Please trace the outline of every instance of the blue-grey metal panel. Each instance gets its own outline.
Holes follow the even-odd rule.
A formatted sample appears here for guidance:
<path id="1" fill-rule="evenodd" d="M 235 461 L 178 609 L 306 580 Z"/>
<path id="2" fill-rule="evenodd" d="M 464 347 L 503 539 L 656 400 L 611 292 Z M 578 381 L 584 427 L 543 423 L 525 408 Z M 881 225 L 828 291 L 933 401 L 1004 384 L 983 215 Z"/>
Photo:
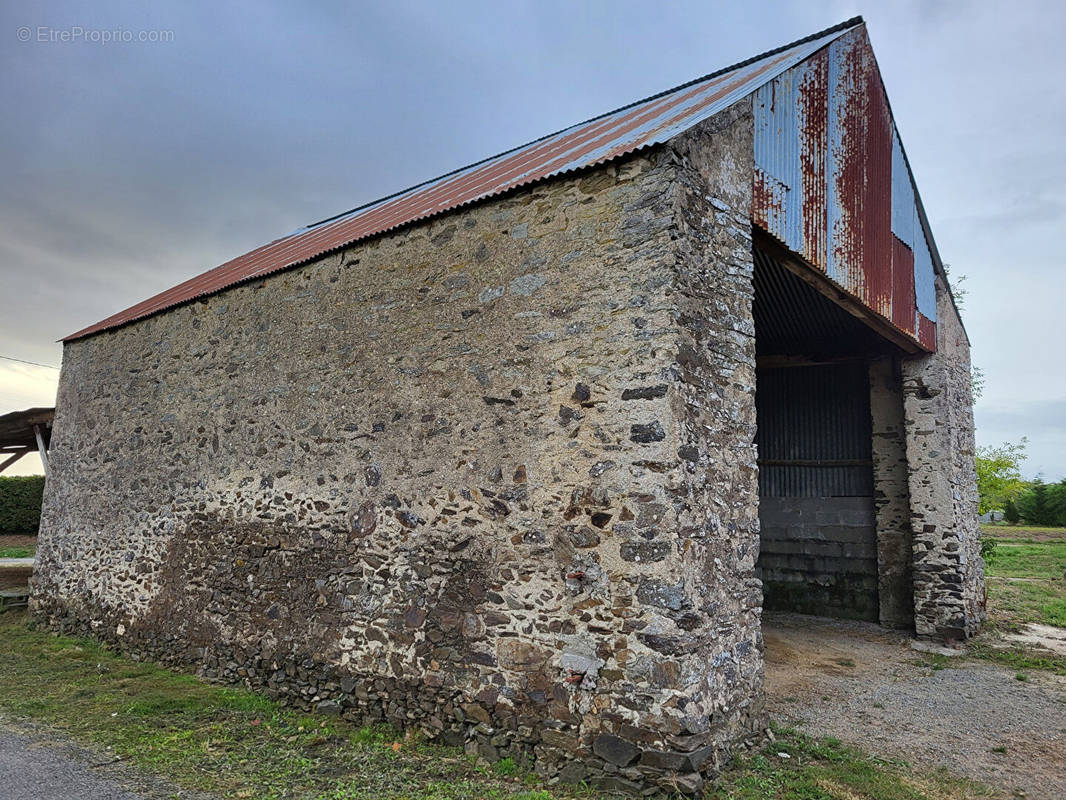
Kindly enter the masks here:
<path id="1" fill-rule="evenodd" d="M 877 65 L 864 28 L 855 28 L 834 39 L 827 46 L 759 88 L 754 94 L 755 140 L 753 219 L 774 237 L 892 325 L 927 348 L 934 346 L 931 323 L 936 319 L 932 253 L 923 232 L 913 179 L 885 96 Z M 896 240 L 907 246 L 898 251 Z"/>
<path id="2" fill-rule="evenodd" d="M 842 123 L 842 113 L 850 96 L 844 78 L 845 66 L 842 62 L 842 49 L 830 47 L 829 52 L 828 81 L 827 147 L 826 152 L 828 241 L 825 268 L 827 276 L 843 287 L 852 287 L 846 253 L 840 252 L 844 232 L 849 221 L 840 197 L 837 182 L 834 177 L 840 174 L 848 156 L 845 127 Z"/>
<path id="3" fill-rule="evenodd" d="M 929 247 L 923 235 L 918 235 L 914 249 L 914 280 L 917 310 L 934 323 L 937 318 L 934 269 Z M 915 212 L 915 227 L 920 234 L 921 228 L 917 221 L 917 212 Z"/>
<path id="4" fill-rule="evenodd" d="M 892 233 L 913 250 L 915 238 L 916 209 L 910 173 L 906 163 L 898 133 L 894 129 L 893 134 L 892 174 Z"/>

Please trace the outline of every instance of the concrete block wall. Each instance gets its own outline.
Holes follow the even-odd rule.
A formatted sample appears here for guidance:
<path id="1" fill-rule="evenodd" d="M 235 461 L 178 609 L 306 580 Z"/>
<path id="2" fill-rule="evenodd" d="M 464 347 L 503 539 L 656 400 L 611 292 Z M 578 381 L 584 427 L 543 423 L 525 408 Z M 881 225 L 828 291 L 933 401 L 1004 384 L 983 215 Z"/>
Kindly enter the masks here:
<path id="1" fill-rule="evenodd" d="M 760 570 L 764 588 L 766 609 L 876 621 L 878 617 L 878 550 L 876 537 L 874 499 L 869 497 L 762 497 L 760 501 L 760 521 L 762 532 Z"/>

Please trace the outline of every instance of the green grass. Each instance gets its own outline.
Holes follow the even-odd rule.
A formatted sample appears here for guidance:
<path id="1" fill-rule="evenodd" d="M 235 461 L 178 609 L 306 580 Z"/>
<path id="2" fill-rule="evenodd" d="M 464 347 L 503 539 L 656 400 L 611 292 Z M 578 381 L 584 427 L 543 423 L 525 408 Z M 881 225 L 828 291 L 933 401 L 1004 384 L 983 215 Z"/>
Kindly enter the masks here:
<path id="1" fill-rule="evenodd" d="M 990 614 L 994 623 L 1010 629 L 1024 623 L 1038 623 L 1066 628 L 1066 529 L 1005 527 L 998 526 L 983 526 L 984 534 L 995 537 L 996 545 L 993 555 L 986 562 L 986 575 Z"/>
<path id="2" fill-rule="evenodd" d="M 984 536 L 993 538 L 996 543 L 993 553 L 986 561 L 986 585 L 988 596 L 989 628 L 1013 632 L 1025 623 L 1037 623 L 1066 628 L 1066 528 L 1046 528 L 1027 526 L 988 525 L 981 525 Z M 1022 676 L 1031 671 L 1046 671 L 1066 676 L 1066 658 L 1026 648 L 1001 649 L 979 640 L 970 644 L 971 655 L 1008 666 Z"/>
<path id="3" fill-rule="evenodd" d="M 707 797 L 735 800 L 829 800 L 852 798 L 870 798 L 874 800 L 926 800 L 930 798 L 970 798 L 999 796 L 994 791 L 973 782 L 956 778 L 943 771 L 922 773 L 903 761 L 889 761 L 868 756 L 833 739 L 816 740 L 791 730 L 778 730 L 780 740 L 756 755 L 736 760 L 707 793 Z"/>
<path id="4" fill-rule="evenodd" d="M 35 552 L 35 548 L 29 547 L 0 547 L 0 558 L 24 558 L 33 557 Z"/>
<path id="5" fill-rule="evenodd" d="M 1015 525 L 1002 522 L 998 523 L 981 523 L 981 529 L 1004 535 L 1008 538 L 1016 539 L 1021 535 L 1039 534 L 1043 535 L 1060 533 L 1066 537 L 1066 528 L 1052 525 L 1029 525 L 1022 523 Z"/>
<path id="6" fill-rule="evenodd" d="M 1054 580 L 1062 580 L 1066 571 L 1066 541 L 1058 542 L 1051 541 L 1037 542 L 1009 539 L 998 539 L 995 553 L 987 567 L 987 575 L 997 577 L 1034 578 Z"/>
<path id="7" fill-rule="evenodd" d="M 978 658 L 1002 664 L 1015 670 L 1042 671 L 1050 672 L 1062 676 L 1066 676 L 1066 657 L 1048 655 L 1020 649 L 1005 649 L 993 648 L 982 642 L 976 641 L 970 643 L 969 650 L 970 654 Z"/>
<path id="8" fill-rule="evenodd" d="M 435 746 L 384 727 L 356 727 L 339 718 L 291 711 L 254 692 L 205 683 L 192 676 L 122 658 L 92 641 L 56 636 L 33 628 L 23 613 L 0 614 L 0 707 L 10 716 L 32 720 L 58 730 L 60 734 L 111 751 L 138 769 L 153 772 L 181 787 L 212 792 L 223 798 L 262 800 L 561 800 L 604 797 L 603 793 L 578 787 L 546 789 L 513 758 L 488 766 L 477 763 L 458 749 Z M 779 730 L 778 741 L 759 754 L 735 760 L 708 791 L 706 798 L 828 800 L 949 800 L 981 796 L 988 790 L 940 773 L 922 773 L 901 762 L 879 761 L 832 740 L 815 740 L 792 731 Z"/>
<path id="9" fill-rule="evenodd" d="M 0 707 L 11 714 L 49 724 L 77 740 L 108 748 L 134 765 L 160 774 L 181 786 L 214 792 L 225 798 L 355 800 L 381 798 L 531 800 L 519 771 L 484 774 L 459 750 L 433 746 L 385 728 L 360 728 L 341 719 L 286 710 L 260 694 L 209 684 L 191 676 L 123 658 L 90 641 L 56 636 L 31 628 L 23 614 L 0 615 Z M 580 792 L 552 796 L 579 797 Z"/>

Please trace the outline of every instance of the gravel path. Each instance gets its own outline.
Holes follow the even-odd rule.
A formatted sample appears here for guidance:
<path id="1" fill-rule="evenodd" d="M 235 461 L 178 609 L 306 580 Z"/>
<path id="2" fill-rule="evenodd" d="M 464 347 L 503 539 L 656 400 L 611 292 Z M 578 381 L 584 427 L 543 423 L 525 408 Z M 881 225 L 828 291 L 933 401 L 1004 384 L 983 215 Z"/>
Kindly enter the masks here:
<path id="1" fill-rule="evenodd" d="M 876 755 L 900 758 L 930 767 L 939 767 L 1034 800 L 1061 800 L 1066 797 L 1066 679 L 1045 673 L 1026 673 L 1027 681 L 1018 681 L 1015 671 L 996 665 L 962 658 L 950 660 L 944 669 L 933 670 L 927 658 L 911 649 L 909 636 L 867 624 L 788 615 L 771 615 L 765 621 L 768 705 L 772 717 L 822 736 L 833 736 Z"/>
<path id="2" fill-rule="evenodd" d="M 46 728 L 13 723 L 0 717 L 0 796 L 5 800 L 161 800 L 165 798 L 181 798 L 191 800 L 211 800 L 206 795 L 179 790 L 154 777 L 135 772 L 106 753 L 94 753 L 67 742 Z"/>
<path id="3" fill-rule="evenodd" d="M 97 775 L 93 767 L 54 748 L 28 737 L 4 731 L 0 737 L 0 792 L 10 800 L 56 800 L 72 798 L 83 800 L 141 800 L 140 795 L 132 794 L 107 778 Z"/>

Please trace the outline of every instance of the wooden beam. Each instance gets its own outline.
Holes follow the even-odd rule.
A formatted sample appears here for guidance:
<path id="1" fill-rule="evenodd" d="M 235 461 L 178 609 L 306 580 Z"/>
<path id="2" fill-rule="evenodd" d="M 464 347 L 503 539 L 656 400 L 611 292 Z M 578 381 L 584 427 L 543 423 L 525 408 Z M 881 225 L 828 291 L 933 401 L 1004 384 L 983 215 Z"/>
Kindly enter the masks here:
<path id="1" fill-rule="evenodd" d="M 0 464 L 0 473 L 2 473 L 6 468 L 19 460 L 29 450 L 23 450 L 14 453 L 14 454 Z"/>
<path id="2" fill-rule="evenodd" d="M 756 358 L 757 369 L 774 369 L 792 367 L 804 367 L 860 363 L 865 364 L 870 361 L 871 356 L 819 356 L 797 355 L 761 355 Z"/>
<path id="3" fill-rule="evenodd" d="M 40 425 L 34 424 L 33 428 L 41 461 L 43 466 L 46 479 L 49 477 L 50 473 L 47 451 L 40 429 Z"/>
<path id="4" fill-rule="evenodd" d="M 914 341 L 829 279 L 827 275 L 808 264 L 791 251 L 784 247 L 768 234 L 757 227 L 754 230 L 754 244 L 807 284 L 871 328 L 880 335 L 908 353 L 915 354 L 927 352 Z"/>

